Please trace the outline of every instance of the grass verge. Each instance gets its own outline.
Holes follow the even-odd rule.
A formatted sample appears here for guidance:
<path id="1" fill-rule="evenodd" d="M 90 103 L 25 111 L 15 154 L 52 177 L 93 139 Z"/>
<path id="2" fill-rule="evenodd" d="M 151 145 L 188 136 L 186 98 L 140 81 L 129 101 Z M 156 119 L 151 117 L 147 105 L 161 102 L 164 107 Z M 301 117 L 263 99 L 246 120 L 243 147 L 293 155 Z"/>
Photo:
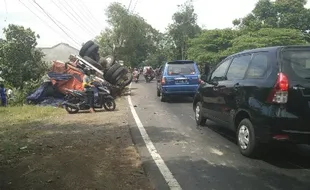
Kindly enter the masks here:
<path id="1" fill-rule="evenodd" d="M 71 115 L 67 114 L 63 109 L 31 106 L 0 108 L 0 115 L 1 119 L 0 124 L 0 189 L 64 189 L 68 190 L 91 189 L 124 189 L 133 190 L 140 189 L 147 190 L 152 188 L 141 166 L 140 158 L 134 146 L 129 132 L 128 121 L 129 110 L 125 98 L 121 98 L 116 101 L 117 105 L 117 110 L 113 112 L 101 112 L 93 114 L 86 113 L 82 113 Z"/>
<path id="2" fill-rule="evenodd" d="M 51 107 L 27 106 L 13 107 L 0 107 L 0 143 L 0 160 L 6 159 L 10 159 L 10 157 L 15 155 L 24 150 L 27 145 L 31 140 L 28 137 L 33 136 L 40 131 L 34 130 L 36 123 L 44 123 L 44 121 L 48 121 L 52 119 L 58 118 L 65 113 L 64 110 Z"/>

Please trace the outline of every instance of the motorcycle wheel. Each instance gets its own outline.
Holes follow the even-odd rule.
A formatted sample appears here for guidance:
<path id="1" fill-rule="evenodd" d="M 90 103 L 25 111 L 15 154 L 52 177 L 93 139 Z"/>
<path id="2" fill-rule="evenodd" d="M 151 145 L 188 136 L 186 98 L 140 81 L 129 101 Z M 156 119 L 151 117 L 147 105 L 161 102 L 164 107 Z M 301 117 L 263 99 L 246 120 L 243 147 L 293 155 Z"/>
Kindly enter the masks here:
<path id="1" fill-rule="evenodd" d="M 104 104 L 103 102 L 103 108 L 104 106 L 105 110 L 110 111 L 114 111 L 116 107 L 116 104 L 113 97 L 107 97 L 105 100 Z"/>
<path id="2" fill-rule="evenodd" d="M 78 113 L 79 109 L 75 109 L 70 107 L 66 105 L 65 104 L 65 109 L 69 114 L 73 114 Z"/>

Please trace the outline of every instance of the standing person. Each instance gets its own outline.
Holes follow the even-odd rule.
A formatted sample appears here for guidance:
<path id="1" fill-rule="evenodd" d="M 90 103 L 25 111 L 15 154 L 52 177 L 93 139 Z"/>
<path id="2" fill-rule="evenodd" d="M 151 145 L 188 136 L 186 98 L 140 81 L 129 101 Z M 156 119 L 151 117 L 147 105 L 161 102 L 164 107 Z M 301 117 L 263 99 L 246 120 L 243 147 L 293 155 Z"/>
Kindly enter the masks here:
<path id="1" fill-rule="evenodd" d="M 85 72 L 83 79 L 83 86 L 87 94 L 87 99 L 88 103 L 90 106 L 90 112 L 92 113 L 96 112 L 94 110 L 94 93 L 92 89 L 93 86 L 94 88 L 94 85 L 90 84 L 93 82 L 91 76 L 90 78 L 91 73 L 89 68 L 87 68 L 84 70 Z"/>
<path id="2" fill-rule="evenodd" d="M 10 88 L 8 89 L 7 90 L 7 104 L 8 106 L 10 101 L 13 97 L 13 92 Z"/>
<path id="3" fill-rule="evenodd" d="M 96 76 L 96 71 L 94 69 L 90 69 L 90 77 L 89 75 L 91 83 L 94 83 L 92 82 L 97 81 Z M 92 85 L 91 87 L 93 92 L 94 92 L 95 102 L 98 100 L 99 96 L 99 91 L 96 86 Z"/>
<path id="4" fill-rule="evenodd" d="M 0 89 L 1 101 L 2 105 L 1 103 L 2 106 L 7 106 L 7 97 L 6 90 L 3 84 L 0 84 Z"/>
<path id="5" fill-rule="evenodd" d="M 7 95 L 8 99 L 12 98 L 12 93 L 13 93 L 11 89 L 8 89 L 7 91 Z"/>

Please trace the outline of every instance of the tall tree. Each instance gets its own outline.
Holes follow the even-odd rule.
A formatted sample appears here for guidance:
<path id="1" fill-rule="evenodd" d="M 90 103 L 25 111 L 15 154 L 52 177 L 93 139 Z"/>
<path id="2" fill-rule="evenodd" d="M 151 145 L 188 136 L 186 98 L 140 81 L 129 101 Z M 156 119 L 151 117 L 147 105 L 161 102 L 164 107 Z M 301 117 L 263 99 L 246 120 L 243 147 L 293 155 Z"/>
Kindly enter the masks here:
<path id="1" fill-rule="evenodd" d="M 189 44 L 188 54 L 190 59 L 198 61 L 198 63 L 204 62 L 208 62 L 212 64 L 216 64 L 222 59 L 232 54 L 249 49 L 259 48 L 264 47 L 272 46 L 291 45 L 298 45 L 307 44 L 301 31 L 294 29 L 270 28 L 262 28 L 257 31 L 253 31 L 245 33 L 245 34 L 241 31 L 237 30 L 227 29 L 205 30 L 197 37 L 191 40 Z"/>
<path id="2" fill-rule="evenodd" d="M 175 47 L 174 49 L 175 51 L 175 59 L 187 59 L 188 40 L 193 38 L 198 34 L 200 33 L 201 29 L 197 24 L 197 15 L 194 10 L 194 6 L 193 5 L 192 0 L 187 0 L 183 5 L 179 5 L 179 10 L 175 13 L 173 15 L 172 20 L 173 18 L 173 23 L 168 26 L 168 33 L 171 37 L 173 39 L 173 43 Z"/>
<path id="3" fill-rule="evenodd" d="M 269 28 L 262 28 L 262 29 L 242 35 L 236 38 L 231 41 L 231 47 L 226 50 L 221 54 L 225 56 L 245 50 L 250 49 L 265 47 L 271 46 L 294 45 L 301 45 L 306 44 L 306 42 L 304 38 L 302 33 L 298 30 L 294 29 Z"/>
<path id="4" fill-rule="evenodd" d="M 103 49 L 103 53 L 112 53 L 113 46 L 115 49 L 114 54 L 119 59 L 123 60 L 131 66 L 135 66 L 144 61 L 148 57 L 150 53 L 154 52 L 156 49 L 158 31 L 152 28 L 143 18 L 138 15 L 133 14 L 128 11 L 125 6 L 119 3 L 112 3 L 108 8 L 106 12 L 108 20 L 110 27 L 106 28 L 97 39 L 99 42 Z"/>
<path id="5" fill-rule="evenodd" d="M 204 62 L 208 62 L 214 64 L 218 63 L 219 61 L 222 57 L 222 52 L 227 49 L 231 47 L 232 47 L 232 42 L 236 37 L 240 36 L 240 32 L 238 30 L 226 29 L 217 29 L 213 30 L 205 30 L 198 36 L 189 41 L 188 57 L 192 60 L 198 61 L 198 63 Z"/>
<path id="6" fill-rule="evenodd" d="M 297 29 L 307 34 L 310 29 L 310 10 L 304 7 L 308 1 L 304 0 L 277 0 L 273 1 L 269 0 L 259 0 L 254 9 L 248 15 L 243 18 L 234 20 L 233 24 L 238 27 L 250 31 L 255 31 L 261 28 L 284 28 Z"/>
<path id="7" fill-rule="evenodd" d="M 42 61 L 43 53 L 36 48 L 38 35 L 29 28 L 25 28 L 21 26 L 10 24 L 8 27 L 3 29 L 5 39 L 2 39 L 0 50 L 0 55 L 1 59 L 0 63 L 1 77 L 7 82 L 14 87 L 23 89 L 24 85 L 28 82 L 40 79 L 44 75 L 47 68 L 47 64 Z"/>

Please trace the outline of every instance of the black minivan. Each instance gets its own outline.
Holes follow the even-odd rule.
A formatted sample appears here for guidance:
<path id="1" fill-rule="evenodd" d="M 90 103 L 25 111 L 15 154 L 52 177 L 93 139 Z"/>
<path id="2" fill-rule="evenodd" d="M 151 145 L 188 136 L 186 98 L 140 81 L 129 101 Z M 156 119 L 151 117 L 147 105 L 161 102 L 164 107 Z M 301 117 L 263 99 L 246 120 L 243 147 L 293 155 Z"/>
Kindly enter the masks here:
<path id="1" fill-rule="evenodd" d="M 205 83 L 201 84 L 198 89 L 193 102 L 193 107 L 195 114 L 196 123 L 203 126 L 208 118 L 209 119 L 230 129 L 236 132 L 237 140 L 240 151 L 243 155 L 250 157 L 256 155 L 258 149 L 264 144 L 279 141 L 291 142 L 297 144 L 310 144 L 310 46 L 277 46 L 244 51 L 227 57 L 210 71 L 209 66 L 205 65 L 204 77 L 201 78 Z"/>

